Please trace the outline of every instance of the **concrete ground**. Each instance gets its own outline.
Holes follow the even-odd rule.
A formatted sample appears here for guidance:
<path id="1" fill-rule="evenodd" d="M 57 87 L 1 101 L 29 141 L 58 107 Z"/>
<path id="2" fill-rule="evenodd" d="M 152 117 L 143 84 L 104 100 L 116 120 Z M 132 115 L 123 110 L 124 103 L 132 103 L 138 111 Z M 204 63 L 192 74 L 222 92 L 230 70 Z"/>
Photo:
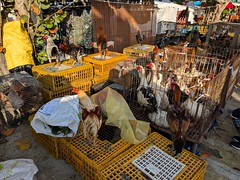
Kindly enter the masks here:
<path id="1" fill-rule="evenodd" d="M 210 180 L 214 179 L 221 180 L 240 180 L 240 151 L 233 148 L 228 144 L 232 141 L 232 137 L 236 135 L 240 135 L 234 126 L 233 121 L 231 117 L 231 112 L 235 109 L 240 107 L 240 88 L 238 83 L 237 89 L 233 92 L 232 97 L 227 103 L 224 109 L 222 109 L 223 113 L 218 119 L 218 123 L 214 132 L 213 130 L 209 132 L 207 139 L 203 141 L 204 142 L 200 145 L 200 149 L 203 158 L 204 156 L 208 164 L 207 170 L 205 176 L 204 180 Z"/>
<path id="2" fill-rule="evenodd" d="M 204 179 L 207 180 L 211 180 L 215 179 L 220 180 L 240 180 L 240 151 L 233 148 L 228 145 L 232 140 L 232 136 L 236 135 L 240 135 L 237 131 L 233 125 L 232 119 L 230 115 L 233 110 L 240 107 L 240 87 L 233 92 L 232 98 L 228 101 L 226 106 L 223 110 L 223 114 L 219 117 L 217 126 L 215 127 L 216 131 L 210 131 L 206 140 L 200 145 L 199 150 L 201 152 L 201 156 L 208 162 L 208 167 Z M 24 121 L 22 125 L 16 128 L 14 132 L 11 136 L 7 137 L 8 142 L 0 145 L 0 162 L 11 159 L 22 158 L 26 158 L 33 159 L 38 169 L 36 176 L 37 180 L 80 180 L 84 178 L 82 178 L 63 160 L 57 160 L 52 157 L 42 146 L 33 139 L 31 133 L 28 121 Z M 31 144 L 31 148 L 26 151 L 20 151 L 16 146 L 16 142 L 21 139 L 28 140 Z"/>

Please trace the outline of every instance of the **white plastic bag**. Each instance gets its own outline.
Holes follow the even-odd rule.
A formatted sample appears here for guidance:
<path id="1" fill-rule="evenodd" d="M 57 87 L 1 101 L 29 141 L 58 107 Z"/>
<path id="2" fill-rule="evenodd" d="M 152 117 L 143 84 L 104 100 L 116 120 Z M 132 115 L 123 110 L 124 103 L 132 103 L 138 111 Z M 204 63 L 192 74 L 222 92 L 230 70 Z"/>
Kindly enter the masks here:
<path id="1" fill-rule="evenodd" d="M 37 173 L 38 169 L 36 165 L 34 163 L 32 159 L 12 159 L 14 160 L 9 160 L 1 162 L 0 161 L 0 165 L 2 168 L 0 171 L 0 179 L 13 180 L 33 180 L 34 175 Z"/>
<path id="2" fill-rule="evenodd" d="M 50 101 L 44 105 L 38 110 L 33 119 L 31 122 L 31 125 L 36 132 L 36 133 L 40 133 L 48 135 L 55 137 L 73 137 L 77 132 L 80 120 L 79 117 L 80 109 L 79 100 L 77 95 L 71 95 L 73 96 L 68 95 L 70 96 L 66 96 L 59 98 L 54 99 Z M 57 135 L 53 134 L 51 129 L 48 125 L 54 126 L 67 127 L 73 131 L 65 135 L 61 133 Z"/>

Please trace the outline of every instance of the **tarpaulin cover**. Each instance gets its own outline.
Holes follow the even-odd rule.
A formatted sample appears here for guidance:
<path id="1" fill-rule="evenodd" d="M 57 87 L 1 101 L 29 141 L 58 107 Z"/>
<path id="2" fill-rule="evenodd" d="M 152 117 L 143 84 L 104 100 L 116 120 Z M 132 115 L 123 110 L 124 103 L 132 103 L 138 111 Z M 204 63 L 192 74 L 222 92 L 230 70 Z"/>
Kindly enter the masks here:
<path id="1" fill-rule="evenodd" d="M 28 34 L 27 31 L 22 28 L 22 24 L 21 21 L 12 21 L 4 24 L 3 29 L 3 45 L 6 50 L 5 56 L 8 70 L 10 70 L 19 66 L 28 65 L 34 65 L 34 61 L 32 55 L 33 51 L 31 42 Z"/>
<path id="2" fill-rule="evenodd" d="M 121 138 L 126 141 L 132 144 L 137 144 L 143 141 L 147 138 L 148 132 L 149 134 L 150 124 L 147 122 L 141 121 L 136 119 L 133 114 L 124 98 L 123 99 L 122 95 L 117 92 L 109 87 L 105 88 L 99 92 L 91 96 L 91 98 L 94 102 L 100 106 L 103 114 L 107 117 L 106 124 L 107 125 L 115 126 L 121 129 Z"/>

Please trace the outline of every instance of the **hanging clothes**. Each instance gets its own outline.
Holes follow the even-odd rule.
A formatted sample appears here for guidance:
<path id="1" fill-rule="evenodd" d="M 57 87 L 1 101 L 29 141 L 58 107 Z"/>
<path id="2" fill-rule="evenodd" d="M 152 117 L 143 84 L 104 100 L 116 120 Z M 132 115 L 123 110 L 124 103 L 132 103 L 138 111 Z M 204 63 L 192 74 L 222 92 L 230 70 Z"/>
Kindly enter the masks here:
<path id="1" fill-rule="evenodd" d="M 67 22 L 68 30 L 67 28 L 67 33 L 69 36 L 69 44 L 76 45 L 76 46 L 80 45 L 83 38 L 82 29 L 83 24 L 82 23 L 82 18 L 81 16 L 77 16 L 72 13 L 70 16 L 69 20 Z"/>
<path id="2" fill-rule="evenodd" d="M 83 27 L 82 32 L 83 30 L 83 37 L 84 37 L 82 41 L 82 45 L 86 48 L 88 49 L 92 49 L 92 45 L 91 47 L 90 45 L 93 40 L 93 29 L 91 11 L 84 10 L 82 16 L 83 23 Z"/>

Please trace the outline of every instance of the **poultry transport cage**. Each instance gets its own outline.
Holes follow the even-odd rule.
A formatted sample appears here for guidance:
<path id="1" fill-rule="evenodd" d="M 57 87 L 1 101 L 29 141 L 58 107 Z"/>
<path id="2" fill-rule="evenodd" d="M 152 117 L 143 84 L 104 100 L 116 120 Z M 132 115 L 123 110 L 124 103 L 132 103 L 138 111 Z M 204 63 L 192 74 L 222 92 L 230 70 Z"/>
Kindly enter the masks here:
<path id="1" fill-rule="evenodd" d="M 136 61 L 136 65 L 141 65 L 143 68 L 142 72 L 137 73 L 133 77 L 131 87 L 124 89 L 124 96 L 130 107 L 133 113 L 137 119 L 145 120 L 151 122 L 152 127 L 164 132 L 170 134 L 170 130 L 166 118 L 167 112 L 166 108 L 173 103 L 174 99 L 173 91 L 170 87 L 172 82 L 176 83 L 180 87 L 181 93 L 181 106 L 189 112 L 191 116 L 190 126 L 187 132 L 187 140 L 193 143 L 192 152 L 196 152 L 197 145 L 201 142 L 203 138 L 207 133 L 216 117 L 221 105 L 225 99 L 226 91 L 226 83 L 229 78 L 229 64 L 224 60 L 202 56 L 190 55 L 186 53 L 176 52 L 168 52 L 168 56 L 160 63 L 154 62 L 155 69 L 147 70 L 150 68 L 146 68 L 146 62 L 150 62 L 150 60 Z M 150 87 L 152 93 L 156 99 L 155 110 L 141 106 L 141 102 L 139 102 L 138 94 L 142 92 L 140 89 L 145 86 Z M 144 76 L 139 75 L 142 73 Z"/>
<path id="2" fill-rule="evenodd" d="M 207 168 L 207 162 L 201 158 L 186 150 L 185 149 L 180 157 L 172 157 L 170 148 L 171 141 L 159 134 L 154 132 L 149 135 L 147 139 L 141 143 L 134 146 L 122 153 L 112 160 L 107 163 L 104 168 L 99 171 L 99 179 L 106 180 L 135 179 L 141 180 L 154 179 L 185 179 L 198 180 L 203 179 Z"/>
<path id="3" fill-rule="evenodd" d="M 78 133 L 74 137 L 70 138 L 61 138 L 59 144 L 59 148 L 60 148 L 59 152 L 61 157 L 68 163 L 82 176 L 87 180 L 92 180 L 99 179 L 97 175 L 100 170 L 104 168 L 106 163 L 110 161 L 123 152 L 131 147 L 132 145 L 121 139 L 120 135 L 120 131 L 117 127 L 105 125 L 105 124 L 101 127 L 98 133 L 98 136 L 96 140 L 97 146 L 90 145 L 88 141 L 84 138 L 83 131 L 83 125 L 84 124 L 80 123 Z"/>
<path id="4" fill-rule="evenodd" d="M 208 47 L 204 49 L 200 48 L 197 48 L 197 55 L 202 56 L 215 57 L 217 58 L 227 60 L 225 61 L 232 59 L 232 58 L 240 55 L 240 50 L 238 49 L 236 49 L 228 47 L 227 48 L 223 47 L 218 47 L 208 46 Z"/>

